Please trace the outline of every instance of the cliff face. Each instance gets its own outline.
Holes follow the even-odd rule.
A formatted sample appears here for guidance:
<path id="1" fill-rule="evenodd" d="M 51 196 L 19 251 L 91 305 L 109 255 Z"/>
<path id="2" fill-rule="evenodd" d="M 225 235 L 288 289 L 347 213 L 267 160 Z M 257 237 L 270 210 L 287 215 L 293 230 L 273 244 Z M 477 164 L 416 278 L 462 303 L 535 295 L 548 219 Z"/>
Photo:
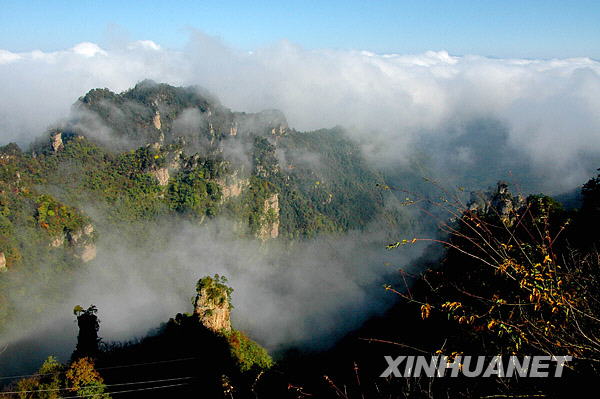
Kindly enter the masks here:
<path id="1" fill-rule="evenodd" d="M 195 306 L 194 313 L 205 327 L 216 332 L 231 331 L 231 325 L 230 318 L 231 308 L 230 299 L 231 289 L 224 284 L 226 280 L 216 276 L 214 278 L 206 277 L 200 280 L 197 285 L 197 295 L 195 299 Z"/>
<path id="2" fill-rule="evenodd" d="M 243 190 L 249 186 L 249 180 L 246 178 L 240 178 L 236 170 L 232 175 L 222 178 L 215 179 L 216 183 L 221 187 L 222 199 L 223 201 L 227 201 L 229 199 L 238 197 L 242 194 Z"/>
<path id="3" fill-rule="evenodd" d="M 258 233 L 258 238 L 264 241 L 269 239 L 273 239 L 279 237 L 279 232 L 280 220 L 279 215 L 280 211 L 279 202 L 279 194 L 273 194 L 264 201 L 263 210 L 263 223 L 259 232 Z"/>

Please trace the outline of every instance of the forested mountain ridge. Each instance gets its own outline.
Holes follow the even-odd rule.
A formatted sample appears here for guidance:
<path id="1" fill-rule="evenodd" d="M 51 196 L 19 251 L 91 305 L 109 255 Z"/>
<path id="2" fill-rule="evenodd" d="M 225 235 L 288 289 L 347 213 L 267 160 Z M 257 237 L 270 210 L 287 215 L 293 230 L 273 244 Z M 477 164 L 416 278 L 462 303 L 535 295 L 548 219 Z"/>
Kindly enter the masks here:
<path id="1" fill-rule="evenodd" d="M 40 303 L 40 313 L 51 300 L 59 285 L 68 283 L 71 272 L 95 257 L 98 237 L 112 229 L 129 229 L 132 237 L 142 237 L 148 223 L 160 223 L 165 220 L 182 220 L 200 224 L 220 215 L 233 222 L 238 235 L 265 241 L 273 239 L 286 240 L 363 228 L 384 211 L 384 197 L 378 187 L 383 181 L 380 175 L 367 165 L 358 146 L 346 137 L 340 128 L 310 132 L 299 132 L 289 127 L 279 111 L 267 111 L 256 114 L 233 112 L 223 106 L 213 97 L 196 88 L 181 88 L 145 81 L 118 95 L 106 89 L 93 89 L 74 103 L 72 115 L 66 123 L 52 129 L 24 151 L 13 143 L 0 148 L 0 326 L 11 325 L 11 311 L 20 300 Z"/>

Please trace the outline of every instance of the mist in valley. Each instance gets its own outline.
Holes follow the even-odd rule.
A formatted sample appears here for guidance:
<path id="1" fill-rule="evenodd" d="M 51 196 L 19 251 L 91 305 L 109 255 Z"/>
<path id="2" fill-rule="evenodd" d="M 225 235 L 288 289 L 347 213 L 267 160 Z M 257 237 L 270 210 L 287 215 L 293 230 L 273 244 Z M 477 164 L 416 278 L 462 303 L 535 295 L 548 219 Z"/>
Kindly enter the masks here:
<path id="1" fill-rule="evenodd" d="M 25 147 L 48 128 L 74 118 L 70 105 L 91 88 L 106 87 L 119 92 L 146 78 L 177 85 L 197 85 L 207 89 L 231 110 L 251 112 L 277 108 L 285 114 L 291 127 L 304 131 L 341 125 L 358 144 L 372 166 L 383 172 L 396 197 L 389 196 L 389 210 L 399 213 L 402 223 L 388 226 L 384 220 L 375 220 L 367 229 L 294 242 L 274 241 L 264 243 L 238 236 L 230 220 L 221 218 L 199 225 L 166 219 L 148 225 L 122 226 L 99 225 L 98 257 L 76 273 L 76 285 L 68 287 L 63 299 L 31 324 L 15 325 L 0 340 L 0 370 L 5 374 L 33 371 L 48 354 L 58 354 L 65 361 L 74 347 L 77 330 L 72 313 L 73 305 L 98 305 L 101 322 L 100 336 L 107 342 L 132 340 L 143 336 L 179 312 L 191 312 L 196 280 L 205 275 L 224 274 L 233 288 L 233 323 L 273 352 L 293 346 L 322 350 L 372 316 L 385 311 L 396 299 L 382 288 L 384 283 L 398 282 L 398 267 L 413 270 L 427 246 L 419 245 L 386 252 L 385 245 L 398 239 L 435 235 L 434 223 L 416 210 L 399 206 L 406 195 L 432 193 L 422 177 L 434 179 L 449 187 L 463 186 L 470 190 L 485 189 L 501 179 L 510 181 L 523 193 L 541 192 L 559 194 L 573 190 L 595 174 L 600 153 L 600 63 L 590 59 L 539 60 L 497 59 L 471 55 L 454 56 L 442 51 L 414 55 L 376 54 L 362 51 L 308 50 L 286 41 L 250 52 L 241 51 L 201 32 L 193 33 L 185 50 L 164 49 L 149 40 L 104 47 L 88 42 L 57 52 L 14 53 L 0 50 L 0 145 L 13 141 Z M 87 135 L 103 142 L 111 142 L 115 136 L 92 116 L 78 117 Z M 173 127 L 185 133 L 191 124 L 201 124 L 200 116 L 189 110 Z M 248 162 L 245 147 L 224 149 L 241 164 Z M 297 155 L 309 164 L 318 165 L 319 159 L 312 153 Z M 35 312 L 23 302 L 17 312 L 26 316 Z M 85 211 L 102 219 L 102 211 L 91 207 Z"/>

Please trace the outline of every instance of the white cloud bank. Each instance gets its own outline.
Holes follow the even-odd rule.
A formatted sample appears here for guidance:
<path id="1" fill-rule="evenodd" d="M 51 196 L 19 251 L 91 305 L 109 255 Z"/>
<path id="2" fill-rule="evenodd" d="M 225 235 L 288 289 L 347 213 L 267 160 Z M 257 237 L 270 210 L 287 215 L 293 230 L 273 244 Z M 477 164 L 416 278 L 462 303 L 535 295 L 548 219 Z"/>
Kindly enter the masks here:
<path id="1" fill-rule="evenodd" d="M 37 136 L 52 122 L 67 115 L 71 104 L 91 88 L 106 87 L 119 92 L 146 78 L 178 85 L 196 84 L 207 88 L 234 110 L 255 111 L 271 108 L 281 109 L 287 116 L 292 126 L 302 130 L 343 125 L 356 133 L 374 154 L 386 160 L 403 157 L 408 145 L 426 135 L 442 139 L 448 132 L 448 126 L 458 126 L 475 117 L 496 118 L 508 125 L 508 144 L 524 151 L 538 170 L 561 171 L 565 181 L 578 184 L 589 175 L 590 165 L 582 162 L 600 155 L 600 63 L 589 58 L 545 60 L 497 59 L 475 56 L 454 57 L 443 51 L 412 55 L 380 55 L 362 51 L 307 50 L 285 41 L 249 53 L 237 51 L 218 40 L 196 32 L 183 51 L 166 50 L 150 40 L 129 43 L 118 48 L 104 49 L 93 43 L 81 43 L 65 51 L 17 53 L 0 50 L 0 142 L 16 141 L 22 144 Z"/>

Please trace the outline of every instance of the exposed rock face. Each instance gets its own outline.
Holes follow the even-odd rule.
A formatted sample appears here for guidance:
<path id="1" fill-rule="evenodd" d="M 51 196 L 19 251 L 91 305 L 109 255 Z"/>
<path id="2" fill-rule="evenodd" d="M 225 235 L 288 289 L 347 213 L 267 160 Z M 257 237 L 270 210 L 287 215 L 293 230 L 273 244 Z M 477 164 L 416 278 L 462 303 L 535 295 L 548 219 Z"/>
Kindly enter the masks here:
<path id="1" fill-rule="evenodd" d="M 5 254 L 2 252 L 0 252 L 0 272 L 3 272 L 7 270 L 7 265 Z"/>
<path id="2" fill-rule="evenodd" d="M 230 136 L 237 136 L 238 130 L 238 124 L 233 122 L 230 128 Z"/>
<path id="3" fill-rule="evenodd" d="M 216 179 L 217 184 L 221 187 L 222 196 L 222 200 L 225 201 L 231 198 L 239 197 L 245 188 L 249 186 L 249 180 L 240 178 L 237 176 L 237 172 L 234 172 L 234 174 L 224 179 Z"/>
<path id="4" fill-rule="evenodd" d="M 477 212 L 488 217 L 499 219 L 508 226 L 512 226 L 516 220 L 518 212 L 527 204 L 522 195 L 513 196 L 508 189 L 508 185 L 503 182 L 499 182 L 495 192 L 479 193 L 472 193 L 470 202 L 468 206 L 470 211 Z"/>
<path id="5" fill-rule="evenodd" d="M 84 262 L 88 262 L 96 258 L 96 246 L 92 240 L 94 232 L 94 228 L 90 223 L 81 229 L 75 232 L 67 232 L 67 239 L 74 251 L 74 256 L 80 259 Z"/>
<path id="6" fill-rule="evenodd" d="M 88 262 L 95 259 L 97 253 L 96 246 L 93 241 L 94 232 L 95 232 L 93 225 L 88 224 L 76 231 L 69 231 L 66 233 L 53 238 L 49 245 L 54 248 L 62 247 L 66 241 L 74 256 L 84 262 Z"/>
<path id="7" fill-rule="evenodd" d="M 161 122 L 160 112 L 157 110 L 153 118 L 153 125 L 157 130 L 161 130 L 162 125 Z"/>
<path id="8" fill-rule="evenodd" d="M 279 194 L 275 193 L 265 200 L 263 207 L 263 215 L 264 221 L 258 234 L 258 238 L 264 241 L 269 239 L 273 239 L 278 237 L 279 233 L 279 210 L 280 212 L 279 204 L 278 195 Z"/>
<path id="9" fill-rule="evenodd" d="M 271 133 L 272 135 L 277 136 L 284 136 L 287 131 L 287 126 L 283 125 L 280 125 L 280 126 L 276 128 L 272 128 Z"/>
<path id="10" fill-rule="evenodd" d="M 170 176 L 169 171 L 167 167 L 163 167 L 153 170 L 152 169 L 149 173 L 154 176 L 160 186 L 164 186 L 168 185 L 169 180 Z"/>
<path id="11" fill-rule="evenodd" d="M 78 245 L 81 241 L 82 239 L 86 238 L 90 238 L 90 237 L 94 232 L 94 227 L 90 224 L 88 224 L 82 228 L 81 229 L 74 232 L 69 232 L 67 235 L 68 240 L 71 245 Z"/>
<path id="12" fill-rule="evenodd" d="M 231 306 L 229 300 L 229 294 L 226 287 L 209 277 L 207 277 L 199 281 L 197 288 L 197 295 L 195 299 L 195 305 L 194 314 L 198 316 L 202 324 L 207 328 L 215 332 L 226 331 L 231 331 L 231 325 L 230 318 Z"/>
<path id="13" fill-rule="evenodd" d="M 55 153 L 58 152 L 64 148 L 64 145 L 62 139 L 62 133 L 60 132 L 56 132 L 51 135 L 51 144 L 52 148 Z"/>
<path id="14" fill-rule="evenodd" d="M 281 169 L 279 165 L 275 163 L 274 164 L 268 165 L 261 165 L 263 164 L 256 165 L 255 170 L 257 176 L 267 179 L 273 175 L 275 175 L 279 173 Z"/>

